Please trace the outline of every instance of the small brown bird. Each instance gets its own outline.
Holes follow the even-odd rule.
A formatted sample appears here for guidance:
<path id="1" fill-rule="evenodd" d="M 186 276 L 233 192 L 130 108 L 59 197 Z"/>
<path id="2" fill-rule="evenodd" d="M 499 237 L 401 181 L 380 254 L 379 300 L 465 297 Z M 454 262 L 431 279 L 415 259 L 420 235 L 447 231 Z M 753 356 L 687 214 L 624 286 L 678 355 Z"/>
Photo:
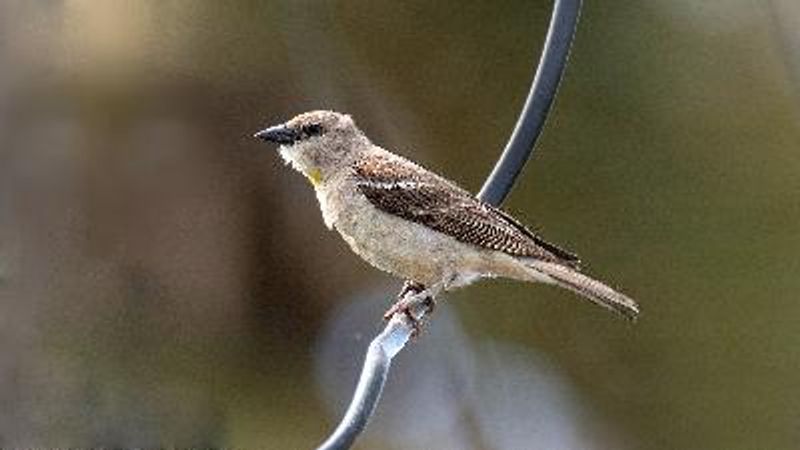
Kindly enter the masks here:
<path id="1" fill-rule="evenodd" d="M 280 153 L 285 161 L 308 178 L 315 189 L 325 224 L 337 230 L 355 253 L 377 268 L 414 282 L 405 289 L 415 294 L 409 300 L 396 304 L 390 312 L 404 309 L 412 302 L 434 297 L 439 293 L 466 285 L 484 277 L 501 277 L 525 281 L 555 284 L 570 290 L 600 305 L 635 319 L 639 311 L 635 301 L 579 271 L 579 260 L 575 255 L 547 242 L 506 213 L 477 199 L 454 183 L 408 160 L 373 144 L 355 124 L 350 116 L 330 111 L 314 111 L 299 115 L 285 123 L 265 129 L 255 134 L 258 138 L 280 144 Z"/>

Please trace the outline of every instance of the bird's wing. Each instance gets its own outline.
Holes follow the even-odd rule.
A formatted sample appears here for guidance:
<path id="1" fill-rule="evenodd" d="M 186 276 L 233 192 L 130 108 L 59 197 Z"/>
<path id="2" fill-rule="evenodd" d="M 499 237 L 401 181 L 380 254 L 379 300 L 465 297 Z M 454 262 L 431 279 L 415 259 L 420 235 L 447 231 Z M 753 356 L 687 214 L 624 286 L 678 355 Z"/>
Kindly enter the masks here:
<path id="1" fill-rule="evenodd" d="M 357 161 L 353 166 L 353 174 L 358 190 L 376 207 L 385 212 L 425 226 L 435 231 L 449 235 L 461 242 L 492 250 L 501 251 L 514 256 L 531 257 L 576 268 L 580 261 L 576 256 L 542 239 L 507 214 L 475 198 L 468 192 L 439 176 L 401 157 L 373 155 Z"/>

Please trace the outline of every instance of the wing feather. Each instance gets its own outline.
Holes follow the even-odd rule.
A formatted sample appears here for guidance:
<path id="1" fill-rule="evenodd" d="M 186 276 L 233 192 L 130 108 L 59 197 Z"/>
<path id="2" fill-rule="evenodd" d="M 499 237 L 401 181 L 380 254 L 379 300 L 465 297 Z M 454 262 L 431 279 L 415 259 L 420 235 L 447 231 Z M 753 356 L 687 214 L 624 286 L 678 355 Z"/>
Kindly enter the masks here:
<path id="1" fill-rule="evenodd" d="M 354 163 L 353 172 L 359 191 L 375 206 L 385 212 L 425 226 L 433 230 L 453 237 L 458 241 L 480 247 L 504 252 L 513 256 L 530 257 L 577 268 L 579 261 L 575 255 L 547 242 L 504 212 L 473 197 L 469 192 L 409 161 L 398 157 L 371 156 Z"/>

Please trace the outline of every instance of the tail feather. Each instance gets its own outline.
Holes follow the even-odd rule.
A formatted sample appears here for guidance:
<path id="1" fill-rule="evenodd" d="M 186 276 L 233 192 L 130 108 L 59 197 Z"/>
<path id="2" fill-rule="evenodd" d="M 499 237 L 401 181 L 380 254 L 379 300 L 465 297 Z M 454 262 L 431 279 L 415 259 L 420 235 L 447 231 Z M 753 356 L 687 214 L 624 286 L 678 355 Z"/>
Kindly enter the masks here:
<path id="1" fill-rule="evenodd" d="M 639 310 L 638 304 L 631 298 L 592 278 L 579 272 L 573 268 L 554 263 L 537 260 L 525 261 L 529 267 L 551 279 L 558 285 L 578 294 L 599 305 L 617 312 L 631 320 L 636 320 Z"/>

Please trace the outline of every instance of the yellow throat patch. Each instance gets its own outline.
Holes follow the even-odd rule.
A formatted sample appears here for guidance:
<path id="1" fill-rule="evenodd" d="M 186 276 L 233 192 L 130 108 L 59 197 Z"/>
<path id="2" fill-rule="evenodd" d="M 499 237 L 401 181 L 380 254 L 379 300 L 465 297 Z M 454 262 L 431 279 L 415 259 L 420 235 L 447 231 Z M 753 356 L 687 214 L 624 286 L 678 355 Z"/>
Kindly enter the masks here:
<path id="1" fill-rule="evenodd" d="M 322 180 L 322 175 L 320 169 L 314 168 L 309 171 L 309 172 L 305 174 L 312 186 L 316 188 L 321 184 Z"/>

